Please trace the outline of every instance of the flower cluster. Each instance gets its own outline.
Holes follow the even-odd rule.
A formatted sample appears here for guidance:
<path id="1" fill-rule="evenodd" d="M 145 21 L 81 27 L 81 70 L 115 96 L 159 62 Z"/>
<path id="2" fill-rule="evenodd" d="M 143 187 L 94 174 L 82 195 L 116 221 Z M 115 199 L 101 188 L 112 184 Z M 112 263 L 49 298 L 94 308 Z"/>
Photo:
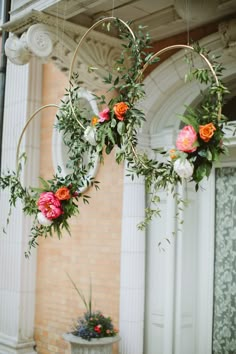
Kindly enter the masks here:
<path id="1" fill-rule="evenodd" d="M 86 311 L 83 317 L 79 317 L 79 318 L 74 326 L 72 333 L 77 336 L 90 341 L 93 338 L 112 337 L 118 334 L 118 330 L 113 325 L 110 317 L 105 316 L 102 312 L 98 311 L 92 311 L 92 285 L 90 284 L 89 298 L 87 301 L 82 291 L 78 288 L 76 284 L 70 276 L 71 275 L 67 274 L 68 277 L 75 290 L 79 296 L 85 307 Z"/>
<path id="2" fill-rule="evenodd" d="M 99 114 L 98 116 L 93 116 L 91 120 L 91 125 L 87 126 L 84 133 L 84 139 L 92 145 L 95 146 L 97 145 L 97 133 L 99 129 L 99 126 L 112 120 L 113 118 L 112 128 L 115 129 L 116 127 L 116 132 L 118 133 L 124 130 L 125 126 L 126 125 L 122 122 L 125 120 L 126 114 L 129 109 L 129 105 L 127 103 L 123 102 L 118 102 L 111 107 L 111 109 L 108 107 L 104 108 Z"/>
<path id="3" fill-rule="evenodd" d="M 84 316 L 79 318 L 72 333 L 77 336 L 90 341 L 93 337 L 94 338 L 112 337 L 118 334 L 118 329 L 114 328 L 113 324 L 112 323 L 112 319 L 109 317 L 104 316 L 100 311 L 92 312 L 87 311 L 84 315 Z"/>
<path id="4" fill-rule="evenodd" d="M 44 226 L 50 226 L 53 222 L 53 220 L 58 218 L 63 214 L 67 204 L 71 202 L 68 201 L 72 198 L 78 196 L 78 193 L 74 193 L 74 195 L 72 196 L 70 191 L 68 187 L 63 186 L 59 188 L 58 188 L 56 192 L 54 194 L 52 191 L 46 192 L 42 192 L 39 197 L 37 204 L 39 211 L 40 211 L 37 216 L 38 220 L 39 223 Z"/>
<path id="5" fill-rule="evenodd" d="M 208 177 L 211 171 L 212 167 L 214 161 L 218 161 L 220 155 L 226 153 L 226 148 L 223 144 L 224 133 L 223 128 L 224 119 L 220 120 L 216 118 L 212 121 L 208 122 L 212 117 L 203 118 L 201 115 L 195 118 L 193 126 L 190 124 L 183 127 L 177 136 L 176 145 L 176 149 L 172 149 L 170 152 L 170 158 L 172 159 L 174 166 L 174 171 L 182 178 L 191 179 L 196 182 L 196 187 L 205 176 Z M 188 118 L 184 116 L 184 121 L 187 122 Z M 189 118 L 189 123 L 192 121 Z"/>

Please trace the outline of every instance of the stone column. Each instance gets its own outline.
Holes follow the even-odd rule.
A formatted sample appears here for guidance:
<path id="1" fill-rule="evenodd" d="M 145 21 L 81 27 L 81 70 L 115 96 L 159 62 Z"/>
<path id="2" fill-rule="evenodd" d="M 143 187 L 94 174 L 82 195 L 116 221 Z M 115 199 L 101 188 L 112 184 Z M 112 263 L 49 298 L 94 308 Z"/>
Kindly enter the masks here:
<path id="1" fill-rule="evenodd" d="M 17 202 L 17 206 L 14 210 L 10 218 L 10 222 L 6 230 L 7 234 L 4 235 L 1 227 L 0 246 L 0 267 L 1 271 L 0 282 L 0 354 L 6 354 L 11 353 L 17 354 L 36 353 L 33 349 L 34 345 L 33 337 L 34 321 L 35 292 L 36 254 L 34 251 L 29 259 L 25 259 L 24 252 L 27 248 L 28 237 L 31 224 L 30 218 L 26 218 L 23 213 L 21 204 Z M 3 149 L 3 172 L 9 169 L 14 170 L 17 143 L 24 124 L 32 112 L 41 105 L 41 95 L 42 67 L 35 58 L 29 65 L 21 66 L 17 66 L 9 62 L 7 67 L 5 109 L 4 114 Z M 27 164 L 23 171 L 22 178 L 23 185 L 36 185 L 39 172 L 39 157 L 40 123 L 37 117 L 35 122 L 30 125 L 25 135 L 21 145 L 21 152 L 25 151 L 28 157 Z M 7 213 L 9 209 L 8 192 L 5 191 L 0 194 L 0 226 L 6 224 Z"/>
<path id="2" fill-rule="evenodd" d="M 125 354 L 143 354 L 144 308 L 145 284 L 145 232 L 137 230 L 137 224 L 144 219 L 145 205 L 145 184 L 143 178 L 135 178 L 133 182 L 129 177 L 125 176 L 124 181 L 123 204 L 122 233 L 121 256 L 120 301 L 120 334 L 121 338 L 120 353 Z"/>

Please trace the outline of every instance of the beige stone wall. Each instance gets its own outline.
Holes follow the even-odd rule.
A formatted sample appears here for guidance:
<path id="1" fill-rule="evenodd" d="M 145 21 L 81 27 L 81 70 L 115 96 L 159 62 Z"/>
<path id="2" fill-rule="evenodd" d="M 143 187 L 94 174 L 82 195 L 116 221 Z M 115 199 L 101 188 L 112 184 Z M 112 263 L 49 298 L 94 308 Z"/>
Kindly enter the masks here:
<path id="1" fill-rule="evenodd" d="M 91 189 L 85 193 L 91 195 L 90 205 L 80 205 L 80 215 L 71 219 L 71 227 L 72 233 L 71 237 L 65 233 L 61 241 L 56 238 L 41 239 L 38 251 L 36 300 L 35 337 L 38 354 L 57 353 L 67 354 L 69 347 L 62 338 L 63 333 L 70 330 L 74 319 L 84 312 L 84 308 L 78 296 L 67 277 L 65 272 L 68 272 L 81 289 L 86 293 L 89 289 L 90 275 L 93 283 L 93 299 L 94 309 L 98 309 L 113 318 L 115 325 L 119 327 L 119 295 L 121 215 L 122 209 L 123 167 L 116 164 L 112 155 L 105 158 L 105 164 L 100 166 L 96 179 L 101 181 L 100 190 Z M 51 147 L 52 130 L 55 114 L 55 109 L 50 108 L 42 114 L 41 145 L 41 177 L 50 178 L 53 173 Z M 67 78 L 51 64 L 46 64 L 44 68 L 43 93 L 43 104 L 54 103 L 59 103 L 67 83 Z M 118 353 L 116 347 L 114 353 Z"/>

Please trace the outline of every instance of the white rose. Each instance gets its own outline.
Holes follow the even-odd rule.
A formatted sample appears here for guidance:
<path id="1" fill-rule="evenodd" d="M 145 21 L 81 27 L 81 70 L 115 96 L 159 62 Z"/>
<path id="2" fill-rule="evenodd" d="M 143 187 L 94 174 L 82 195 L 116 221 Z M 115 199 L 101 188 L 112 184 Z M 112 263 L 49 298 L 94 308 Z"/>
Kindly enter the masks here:
<path id="1" fill-rule="evenodd" d="M 53 221 L 47 218 L 43 213 L 39 212 L 37 215 L 38 222 L 42 225 L 45 226 L 50 226 L 53 222 Z"/>
<path id="2" fill-rule="evenodd" d="M 194 168 L 193 164 L 191 164 L 186 158 L 185 160 L 177 159 L 174 163 L 174 171 L 182 178 L 188 178 L 192 176 Z"/>
<path id="3" fill-rule="evenodd" d="M 91 145 L 95 146 L 96 144 L 96 130 L 95 128 L 91 126 L 87 126 L 87 127 L 84 132 L 84 136 L 85 140 L 89 142 Z"/>

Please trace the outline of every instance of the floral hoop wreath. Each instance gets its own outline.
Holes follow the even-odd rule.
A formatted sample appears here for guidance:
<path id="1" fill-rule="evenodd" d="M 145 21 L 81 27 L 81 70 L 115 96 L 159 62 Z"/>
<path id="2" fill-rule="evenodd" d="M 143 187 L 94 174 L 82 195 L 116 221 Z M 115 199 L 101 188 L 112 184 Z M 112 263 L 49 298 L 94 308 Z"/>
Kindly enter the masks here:
<path id="1" fill-rule="evenodd" d="M 100 160 L 104 159 L 104 154 L 108 154 L 116 147 L 116 163 L 127 161 L 129 174 L 133 178 L 141 175 L 145 177 L 147 189 L 151 196 L 150 205 L 146 209 L 145 219 L 137 226 L 142 230 L 153 217 L 160 214 L 158 192 L 162 189 L 171 190 L 176 197 L 175 186 L 184 179 L 194 181 L 197 189 L 202 178 L 209 176 L 214 162 L 219 160 L 220 155 L 226 153 L 223 128 L 226 119 L 221 112 L 224 94 L 228 92 L 220 80 L 223 68 L 206 50 L 197 45 L 173 45 L 165 48 L 155 53 L 150 52 L 150 37 L 148 33 L 144 34 L 141 25 L 136 33 L 132 31 L 129 25 L 122 20 L 114 17 L 107 17 L 97 22 L 82 36 L 73 55 L 69 75 L 70 85 L 66 92 L 67 99 L 63 101 L 61 106 L 50 104 L 40 108 L 30 117 L 22 131 L 18 142 L 16 158 L 17 162 L 16 172 L 9 171 L 4 175 L 0 177 L 0 189 L 10 188 L 9 204 L 14 207 L 18 198 L 22 201 L 24 214 L 33 215 L 34 219 L 28 244 L 29 248 L 25 255 L 29 256 L 32 247 L 36 247 L 38 237 L 42 236 L 46 237 L 56 232 L 60 239 L 65 228 L 70 233 L 68 219 L 79 212 L 78 202 L 82 199 L 84 203 L 88 203 L 88 196 L 78 191 L 85 183 L 99 189 L 99 182 L 88 176 L 89 169 L 94 166 L 94 153 L 98 154 Z M 179 117 L 185 125 L 178 134 L 176 142 L 176 148 L 169 151 L 154 149 L 155 153 L 161 153 L 161 159 L 152 159 L 137 149 L 138 143 L 137 134 L 145 119 L 145 114 L 136 106 L 138 101 L 144 98 L 145 94 L 142 81 L 145 70 L 158 61 L 160 54 L 175 49 L 184 49 L 192 54 L 185 57 L 189 67 L 188 80 L 194 79 L 208 86 L 202 94 L 202 104 L 195 109 L 187 106 L 185 115 Z M 56 174 L 49 180 L 41 179 L 41 188 L 24 188 L 20 181 L 21 162 L 20 149 L 22 138 L 28 126 L 39 112 L 54 106 L 59 109 L 56 127 L 63 135 L 64 144 L 68 147 L 68 165 L 73 172 L 65 176 L 60 175 L 61 170 L 60 165 Z M 98 115 L 88 116 L 88 112 L 83 110 L 78 92 L 80 87 L 78 75 L 73 73 L 74 66 L 78 52 L 84 40 L 91 31 L 101 24 L 107 23 L 108 30 L 111 22 L 116 26 L 120 39 L 124 41 L 120 57 L 116 62 L 115 68 L 104 77 L 104 83 L 110 85 L 109 91 L 113 91 L 117 94 L 107 103 L 104 95 L 99 96 L 92 94 L 98 105 L 102 107 Z M 195 68 L 193 54 L 198 54 L 207 68 Z M 83 157 L 86 152 L 91 153 L 91 159 L 86 165 Z M 127 56 L 130 64 L 127 68 Z"/>

